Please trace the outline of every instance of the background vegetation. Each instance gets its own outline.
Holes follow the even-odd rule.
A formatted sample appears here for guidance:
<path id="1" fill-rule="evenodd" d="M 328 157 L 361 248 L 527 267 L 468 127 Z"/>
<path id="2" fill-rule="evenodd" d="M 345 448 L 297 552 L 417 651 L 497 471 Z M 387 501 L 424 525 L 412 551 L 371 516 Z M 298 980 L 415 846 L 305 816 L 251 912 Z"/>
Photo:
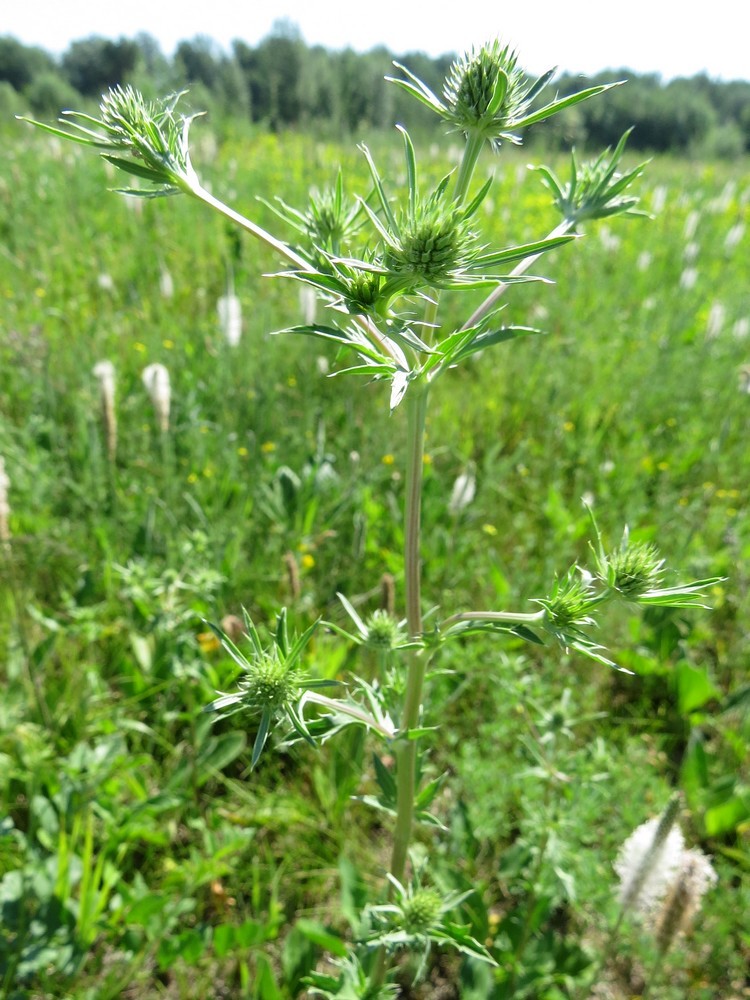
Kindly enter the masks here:
<path id="1" fill-rule="evenodd" d="M 0 37 L 0 117 L 15 113 L 54 117 L 64 108 L 81 108 L 87 98 L 97 103 L 103 91 L 114 84 L 131 82 L 147 95 L 160 96 L 189 86 L 195 108 L 209 111 L 216 124 L 229 119 L 260 124 L 272 130 L 312 128 L 336 139 L 366 130 L 390 128 L 395 122 L 408 120 L 411 129 L 435 130 L 434 123 L 426 109 L 411 106 L 405 93 L 383 82 L 393 70 L 394 55 L 382 47 L 363 54 L 348 50 L 332 52 L 320 46 L 307 46 L 294 24 L 280 20 L 269 35 L 255 47 L 235 39 L 229 54 L 204 35 L 180 42 L 172 59 L 163 55 L 156 40 L 145 34 L 113 41 L 95 36 L 73 42 L 59 59 L 8 36 Z M 750 81 L 717 82 L 703 75 L 664 82 L 655 74 L 638 75 L 623 67 L 614 67 L 593 79 L 563 74 L 556 83 L 562 96 L 592 84 L 627 78 L 629 85 L 603 102 L 586 102 L 531 136 L 551 147 L 615 145 L 625 130 L 632 127 L 631 149 L 736 157 L 750 149 Z M 419 52 L 395 55 L 438 93 L 453 57 L 450 53 L 435 60 Z"/>
<path id="2" fill-rule="evenodd" d="M 104 166 L 18 125 L 6 133 L 0 172 L 0 449 L 9 483 L 9 536 L 0 561 L 0 660 L 5 677 L 0 717 L 0 997 L 291 997 L 310 967 L 336 954 L 354 896 L 369 892 L 382 820 L 350 796 L 373 790 L 367 746 L 354 736 L 313 755 L 305 748 L 268 753 L 248 776 L 253 734 L 200 713 L 218 690 L 230 690 L 236 673 L 204 625 L 247 610 L 263 626 L 284 602 L 299 629 L 319 615 L 338 620 L 337 590 L 364 609 L 376 606 L 383 572 L 394 574 L 399 599 L 402 421 L 387 415 L 382 386 L 355 389 L 323 374 L 334 361 L 309 344 L 268 335 L 298 319 L 301 307 L 284 282 L 260 278 L 277 264 L 190 201 L 141 203 L 108 194 Z M 631 677 L 549 650 L 487 640 L 444 656 L 433 766 L 452 777 L 438 807 L 447 834 L 424 833 L 440 876 L 440 856 L 464 858 L 461 884 L 479 890 L 465 919 L 515 978 L 513 994 L 500 993 L 472 964 L 437 963 L 423 996 L 497 997 L 570 998 L 615 910 L 612 862 L 625 836 L 680 788 L 686 797 L 686 837 L 712 855 L 721 881 L 706 902 L 699 930 L 673 955 L 664 1000 L 728 1000 L 748 996 L 750 877 L 748 506 L 749 198 L 746 164 L 661 157 L 650 166 L 642 195 L 654 218 L 598 228 L 544 263 L 553 287 L 520 287 L 509 297 L 508 322 L 532 322 L 549 332 L 479 360 L 439 386 L 428 426 L 425 595 L 437 605 L 523 608 L 575 559 L 586 561 L 590 524 L 579 499 L 592 501 L 601 529 L 614 543 L 626 523 L 687 578 L 727 577 L 711 594 L 714 611 L 613 617 L 606 632 Z M 330 183 L 341 160 L 347 180 L 367 186 L 361 157 L 324 136 L 224 122 L 215 131 L 196 123 L 196 166 L 222 196 L 273 224 L 259 193 L 302 205 L 309 185 Z M 538 237 L 556 221 L 542 186 L 519 157 L 498 159 L 487 221 L 500 241 Z M 637 994 L 652 945 L 633 925 L 608 976 L 611 997 Z M 272 116 L 247 87 L 252 59 L 283 43 L 314 60 L 295 38 L 281 32 L 241 60 L 208 61 L 236 78 L 250 114 L 278 127 L 303 120 Z M 108 462 L 93 366 L 105 357 L 116 365 L 119 436 L 116 462 Z M 170 368 L 173 392 L 170 432 L 161 435 L 140 376 L 155 360 Z M 231 275 L 244 310 L 244 337 L 236 350 L 225 343 L 215 309 Z M 40 80 L 74 86 L 75 45 L 58 68 L 41 53 L 32 77 L 9 81 L 28 103 Z M 352 652 L 320 634 L 313 655 L 322 676 L 342 674 Z M 142 40 L 134 44 L 133 73 L 151 50 L 154 85 L 185 80 Z M 451 513 L 447 502 L 457 476 L 476 474 L 474 502 Z M 373 67 L 378 57 L 343 54 L 326 66 Z M 333 131 L 376 120 L 370 110 L 330 121 Z M 623 115 L 619 89 L 602 99 L 607 115 Z M 403 179 L 400 152 L 384 169 L 393 185 Z"/>

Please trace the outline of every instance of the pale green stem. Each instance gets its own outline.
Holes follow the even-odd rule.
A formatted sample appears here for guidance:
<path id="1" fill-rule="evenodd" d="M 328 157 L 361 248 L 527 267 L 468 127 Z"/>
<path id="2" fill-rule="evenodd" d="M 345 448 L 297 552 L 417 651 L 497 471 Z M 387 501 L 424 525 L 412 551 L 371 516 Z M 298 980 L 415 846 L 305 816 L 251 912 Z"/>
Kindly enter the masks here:
<path id="1" fill-rule="evenodd" d="M 407 408 L 407 447 L 405 521 L 405 589 L 407 627 L 410 638 L 419 638 L 422 632 L 420 534 L 425 419 L 428 393 L 425 386 L 415 386 L 404 402 Z M 416 782 L 417 745 L 415 740 L 401 739 L 397 749 L 397 815 L 390 872 L 403 883 L 413 823 Z M 399 729 L 403 734 L 417 727 L 419 722 L 426 662 L 421 650 L 410 650 L 409 655 L 405 700 Z"/>
<path id="2" fill-rule="evenodd" d="M 314 272 L 314 267 L 285 243 L 278 240 L 265 230 L 212 195 L 196 182 L 188 188 L 189 193 L 245 230 L 284 258 L 298 270 L 306 272 Z M 390 340 L 379 331 L 373 322 L 364 316 L 354 317 L 354 321 L 360 326 L 377 347 L 394 360 L 399 360 L 391 346 Z"/>
<path id="3" fill-rule="evenodd" d="M 196 184 L 189 189 L 191 194 L 226 217 L 235 224 L 249 232 L 267 246 L 275 251 L 295 266 L 299 270 L 309 272 L 313 270 L 312 266 L 295 252 L 286 244 L 278 240 L 261 227 L 257 225 L 216 198 L 200 185 Z"/>
<path id="4" fill-rule="evenodd" d="M 410 638 L 417 639 L 422 635 L 420 537 L 425 423 L 428 393 L 427 383 L 423 383 L 413 388 L 406 398 L 407 421 L 406 493 L 404 535 L 405 597 L 407 625 Z M 417 741 L 402 737 L 396 746 L 397 811 L 390 872 L 399 882 L 404 882 L 413 824 L 416 788 Z M 409 650 L 406 689 L 400 732 L 406 734 L 419 725 L 426 663 L 423 650 Z M 465 199 L 484 140 L 476 136 L 469 136 L 459 171 L 454 197 L 458 205 Z M 435 291 L 433 300 L 426 308 L 425 321 L 434 325 L 438 311 L 438 295 Z M 375 981 L 382 981 L 385 964 L 382 950 L 376 963 Z"/>
<path id="5" fill-rule="evenodd" d="M 537 612 L 530 613 L 469 611 L 455 614 L 444 620 L 441 624 L 441 628 L 445 628 L 463 621 L 484 621 L 505 622 L 513 624 L 531 624 L 541 622 L 547 612 L 543 609 Z"/>
<path id="6" fill-rule="evenodd" d="M 497 285 L 484 301 L 474 312 L 464 324 L 461 330 L 467 330 L 477 325 L 494 307 L 509 287 L 509 283 L 504 282 Z M 514 277 L 524 274 L 543 254 L 539 253 L 523 259 L 513 269 L 510 274 Z M 575 225 L 574 221 L 565 219 L 548 235 L 547 239 L 552 239 L 565 235 L 571 231 Z"/>
<path id="7" fill-rule="evenodd" d="M 468 136 L 457 178 L 454 194 L 455 201 L 460 204 L 466 197 L 476 164 L 485 142 L 485 137 L 474 133 Z"/>

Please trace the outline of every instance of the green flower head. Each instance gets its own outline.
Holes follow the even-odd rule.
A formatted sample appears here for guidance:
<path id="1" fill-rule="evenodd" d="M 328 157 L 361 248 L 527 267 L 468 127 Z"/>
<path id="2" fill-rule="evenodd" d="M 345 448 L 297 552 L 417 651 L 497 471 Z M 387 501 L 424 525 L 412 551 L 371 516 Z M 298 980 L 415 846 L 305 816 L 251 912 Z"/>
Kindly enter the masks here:
<path id="1" fill-rule="evenodd" d="M 655 547 L 649 543 L 631 542 L 626 536 L 621 547 L 608 557 L 610 585 L 624 597 L 631 600 L 657 588 L 661 582 L 664 563 Z"/>
<path id="2" fill-rule="evenodd" d="M 245 634 L 250 646 L 248 655 L 242 652 L 222 629 L 208 623 L 233 661 L 242 671 L 235 692 L 223 693 L 206 707 L 205 711 L 221 711 L 226 715 L 244 710 L 259 720 L 252 756 L 251 767 L 255 766 L 260 757 L 272 727 L 279 722 L 289 725 L 301 739 L 313 743 L 300 712 L 300 706 L 305 695 L 315 688 L 330 686 L 332 682 L 311 677 L 303 672 L 300 665 L 301 656 L 317 628 L 317 621 L 300 636 L 290 636 L 287 629 L 286 610 L 282 610 L 277 619 L 275 632 L 265 644 L 252 622 L 245 614 Z"/>
<path id="3" fill-rule="evenodd" d="M 439 285 L 461 272 L 471 260 L 471 254 L 476 245 L 475 237 L 459 213 L 450 204 L 434 198 L 406 215 L 401 221 L 398 234 L 386 248 L 384 256 L 384 266 L 393 273 L 408 276 L 416 281 L 430 285 Z"/>
<path id="4" fill-rule="evenodd" d="M 290 700 L 299 697 L 299 672 L 282 662 L 275 649 L 258 657 L 248 669 L 247 675 L 240 683 L 243 705 L 250 711 L 262 712 L 268 710 L 275 712 L 283 708 Z"/>
<path id="5" fill-rule="evenodd" d="M 365 620 L 365 628 L 366 636 L 364 644 L 371 649 L 377 650 L 390 651 L 399 647 L 405 641 L 405 635 L 401 624 L 385 610 L 377 609 Z"/>
<path id="6" fill-rule="evenodd" d="M 520 144 L 519 129 L 547 119 L 561 110 L 606 90 L 608 86 L 596 86 L 552 102 L 534 111 L 536 100 L 554 74 L 554 70 L 550 70 L 534 81 L 519 68 L 515 51 L 495 40 L 465 54 L 454 62 L 445 81 L 442 100 L 422 81 L 402 65 L 394 64 L 405 74 L 406 79 L 388 78 L 435 112 L 450 126 L 470 137 L 486 140 L 496 148 L 503 140 Z"/>
<path id="7" fill-rule="evenodd" d="M 467 54 L 454 62 L 444 85 L 444 98 L 455 125 L 464 132 L 479 131 L 495 141 L 524 106 L 524 100 L 529 89 L 524 75 L 517 66 L 517 55 L 507 46 L 501 47 L 497 40 Z"/>

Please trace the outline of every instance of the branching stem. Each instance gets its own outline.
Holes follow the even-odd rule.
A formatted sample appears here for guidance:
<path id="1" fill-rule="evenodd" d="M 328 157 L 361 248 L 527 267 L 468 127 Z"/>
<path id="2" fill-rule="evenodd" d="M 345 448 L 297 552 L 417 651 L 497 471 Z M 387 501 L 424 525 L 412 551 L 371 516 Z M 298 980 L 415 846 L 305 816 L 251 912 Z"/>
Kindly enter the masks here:
<path id="1" fill-rule="evenodd" d="M 508 289 L 510 283 L 504 282 L 497 285 L 484 301 L 474 312 L 464 324 L 462 329 L 466 330 L 477 325 L 494 307 Z M 520 261 L 511 272 L 512 277 L 519 276 L 527 272 L 530 267 L 543 255 L 535 254 Z M 565 219 L 549 233 L 547 239 L 552 239 L 566 235 L 573 229 L 575 222 Z"/>

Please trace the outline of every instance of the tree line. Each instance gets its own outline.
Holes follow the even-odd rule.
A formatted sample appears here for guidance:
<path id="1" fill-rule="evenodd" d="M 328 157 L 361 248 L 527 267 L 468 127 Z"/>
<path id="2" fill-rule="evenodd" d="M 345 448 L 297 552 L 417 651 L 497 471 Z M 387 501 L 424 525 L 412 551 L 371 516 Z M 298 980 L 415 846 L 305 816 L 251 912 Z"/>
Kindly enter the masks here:
<path id="1" fill-rule="evenodd" d="M 283 20 L 256 47 L 236 39 L 227 53 L 205 35 L 181 42 L 170 59 L 164 55 L 155 39 L 146 34 L 112 40 L 92 36 L 72 43 L 60 58 L 8 36 L 0 37 L 0 119 L 19 112 L 54 118 L 63 108 L 83 109 L 116 83 L 131 83 L 153 98 L 189 87 L 192 106 L 209 112 L 216 122 L 247 121 L 275 130 L 314 128 L 336 138 L 367 129 L 386 129 L 402 119 L 413 128 L 434 129 L 435 121 L 428 110 L 413 102 L 401 89 L 388 84 L 384 78 L 395 73 L 394 55 L 382 46 L 365 53 L 306 45 L 295 25 Z M 627 80 L 627 86 L 614 88 L 602 100 L 583 103 L 558 119 L 555 127 L 540 126 L 530 138 L 548 146 L 569 145 L 602 147 L 615 144 L 626 129 L 633 128 L 629 146 L 638 150 L 728 157 L 750 152 L 750 81 L 719 82 L 703 75 L 663 82 L 657 74 L 638 75 L 623 69 L 586 77 L 563 74 L 552 85 L 561 96 L 594 83 Z M 454 56 L 432 58 L 422 53 L 408 53 L 398 58 L 438 93 Z"/>

